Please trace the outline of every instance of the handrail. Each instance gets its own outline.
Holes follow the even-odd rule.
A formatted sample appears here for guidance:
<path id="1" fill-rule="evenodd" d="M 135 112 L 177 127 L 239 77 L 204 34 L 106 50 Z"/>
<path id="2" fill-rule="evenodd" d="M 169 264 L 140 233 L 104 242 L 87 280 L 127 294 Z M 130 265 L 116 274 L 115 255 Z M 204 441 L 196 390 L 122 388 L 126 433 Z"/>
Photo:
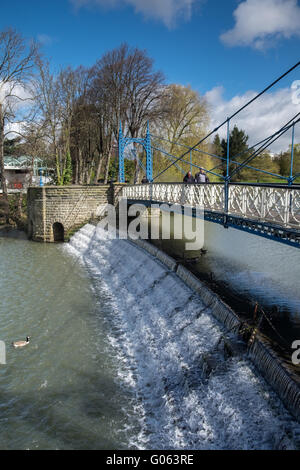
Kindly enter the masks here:
<path id="1" fill-rule="evenodd" d="M 292 187 L 287 184 L 273 183 L 255 183 L 249 182 L 251 183 L 239 182 L 229 182 L 229 186 L 237 185 L 242 186 L 268 187 L 273 188 L 296 189 L 300 190 L 300 184 L 294 184 Z M 213 185 L 220 185 L 224 186 L 224 182 L 218 182 L 196 183 L 174 182 L 156 182 L 154 183 L 150 183 L 142 184 L 144 183 L 132 184 L 125 184 L 124 187 L 134 187 L 138 186 L 157 185 L 183 185 L 190 186 Z"/>
<path id="2" fill-rule="evenodd" d="M 170 204 L 179 204 L 183 206 L 187 204 L 194 207 L 199 206 L 204 206 L 206 211 L 216 212 L 224 215 L 224 226 L 227 226 L 227 221 L 233 216 L 240 217 L 244 219 L 250 219 L 257 222 L 271 223 L 277 226 L 280 225 L 286 228 L 290 227 L 300 230 L 300 185 L 296 186 L 281 185 L 238 183 L 229 183 L 226 191 L 223 183 L 202 183 L 198 184 L 176 183 L 153 183 L 134 185 L 125 185 L 121 194 L 129 200 L 155 201 Z"/>

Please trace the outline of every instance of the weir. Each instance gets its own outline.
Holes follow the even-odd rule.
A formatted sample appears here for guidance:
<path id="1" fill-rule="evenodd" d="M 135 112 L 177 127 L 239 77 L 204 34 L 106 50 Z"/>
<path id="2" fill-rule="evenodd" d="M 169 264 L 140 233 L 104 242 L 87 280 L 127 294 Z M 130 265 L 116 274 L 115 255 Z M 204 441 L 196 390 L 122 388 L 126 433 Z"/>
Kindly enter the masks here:
<path id="1" fill-rule="evenodd" d="M 158 448 L 201 448 L 205 449 L 230 448 L 291 448 L 298 445 L 299 425 L 289 417 L 277 397 L 261 378 L 253 373 L 250 358 L 275 389 L 294 416 L 299 415 L 299 387 L 267 346 L 265 340 L 257 335 L 246 356 L 245 345 L 239 337 L 241 322 L 234 312 L 194 276 L 164 253 L 146 242 L 112 239 L 101 229 L 88 224 L 77 232 L 65 248 L 80 259 L 92 277 L 95 291 L 105 289 L 106 297 L 116 312 L 111 320 L 114 330 L 121 333 L 114 342 L 128 366 L 128 379 L 142 401 L 145 442 Z M 284 435 L 283 430 L 286 425 L 291 430 L 294 444 Z"/>
<path id="2" fill-rule="evenodd" d="M 28 207 L 30 235 L 34 240 L 45 241 L 63 241 L 70 230 L 80 226 L 87 221 L 101 216 L 105 207 L 108 202 L 116 204 L 121 197 L 129 197 L 129 203 L 135 199 L 145 201 L 150 185 L 146 185 L 131 187 L 119 185 L 109 185 L 111 186 L 75 187 L 55 187 L 33 188 L 29 190 Z M 249 356 L 253 362 L 278 394 L 287 407 L 296 419 L 300 420 L 300 391 L 298 378 L 281 360 L 272 350 L 266 339 L 257 334 L 249 348 Z M 227 333 L 239 335 L 242 330 L 242 325 L 241 321 L 234 311 L 206 286 L 185 268 L 157 248 L 143 240 L 138 240 L 134 243 L 156 258 L 196 293 L 203 304 L 217 320 L 225 326 Z M 176 202 L 177 198 L 168 197 L 160 197 L 165 202 Z M 159 190 L 161 195 L 162 188 L 168 189 L 168 185 L 161 185 Z M 298 212 L 292 211 L 293 217 L 298 217 Z M 189 201 L 191 204 L 191 188 L 189 188 Z M 151 216 L 157 216 L 155 210 Z M 180 191 L 182 196 L 182 185 Z M 159 199 L 158 195 L 155 199 Z"/>
<path id="3" fill-rule="evenodd" d="M 300 423 L 300 379 L 293 370 L 289 368 L 272 348 L 269 339 L 258 332 L 254 336 L 253 342 L 250 342 L 248 334 L 248 356 L 277 393 L 289 410 Z M 213 316 L 225 326 L 226 330 L 234 333 L 244 339 L 244 334 L 245 328 L 252 331 L 252 328 L 240 319 L 235 312 L 201 281 L 183 266 L 177 263 L 170 257 L 156 247 L 145 241 L 137 240 L 136 244 L 158 259 L 178 275 L 193 291 L 197 292 L 204 303 L 210 310 Z"/>

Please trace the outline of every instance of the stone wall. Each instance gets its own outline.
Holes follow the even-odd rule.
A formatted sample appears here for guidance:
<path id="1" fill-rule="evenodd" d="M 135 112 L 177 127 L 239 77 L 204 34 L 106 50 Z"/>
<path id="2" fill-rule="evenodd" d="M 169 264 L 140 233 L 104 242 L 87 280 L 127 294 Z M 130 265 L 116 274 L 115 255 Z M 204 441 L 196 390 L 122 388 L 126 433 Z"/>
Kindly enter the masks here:
<path id="1" fill-rule="evenodd" d="M 118 197 L 123 185 L 114 185 L 80 186 L 49 186 L 28 188 L 28 235 L 33 241 L 55 242 L 53 229 L 54 223 L 56 228 L 55 233 L 57 233 L 57 227 L 61 228 L 63 232 L 63 239 L 66 238 L 69 232 L 86 223 L 92 218 L 100 218 L 107 203 L 116 205 Z"/>

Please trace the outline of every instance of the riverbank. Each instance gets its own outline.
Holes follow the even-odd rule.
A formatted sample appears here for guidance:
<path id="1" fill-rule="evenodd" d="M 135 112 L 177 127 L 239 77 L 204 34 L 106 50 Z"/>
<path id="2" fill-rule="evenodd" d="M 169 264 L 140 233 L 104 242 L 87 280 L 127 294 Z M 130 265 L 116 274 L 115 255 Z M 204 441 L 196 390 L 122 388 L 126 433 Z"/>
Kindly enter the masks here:
<path id="1" fill-rule="evenodd" d="M 25 230 L 21 228 L 17 228 L 16 226 L 9 224 L 2 224 L 4 225 L 0 225 L 0 237 L 9 238 L 21 239 L 26 240 L 27 238 L 27 234 Z"/>
<path id="2" fill-rule="evenodd" d="M 23 193 L 16 194 L 8 194 L 8 205 L 1 194 L 0 201 L 0 229 L 6 231 L 7 227 L 11 227 L 22 231 L 27 232 L 27 195 Z"/>

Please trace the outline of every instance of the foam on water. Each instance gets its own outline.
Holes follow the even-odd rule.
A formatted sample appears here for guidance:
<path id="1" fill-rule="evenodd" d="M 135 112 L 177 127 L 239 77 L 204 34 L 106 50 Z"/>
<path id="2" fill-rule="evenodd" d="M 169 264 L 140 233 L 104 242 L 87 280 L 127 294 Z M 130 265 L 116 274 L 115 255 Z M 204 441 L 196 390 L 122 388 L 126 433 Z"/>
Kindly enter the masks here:
<path id="1" fill-rule="evenodd" d="M 210 310 L 193 291 L 189 289 L 177 275 L 139 247 L 126 240 L 112 239 L 102 229 L 87 225 L 74 235 L 66 249 L 71 254 L 78 257 L 89 271 L 96 294 L 101 292 L 102 302 L 106 302 L 114 313 L 105 319 L 110 328 L 109 339 L 114 348 L 119 365 L 119 380 L 132 391 L 132 406 L 135 416 L 139 417 L 140 427 L 131 439 L 131 448 L 148 449 L 262 449 L 295 448 L 300 434 L 300 428 L 262 378 L 254 373 L 254 369 L 245 357 L 226 357 L 220 345 L 225 330 L 211 314 Z"/>

